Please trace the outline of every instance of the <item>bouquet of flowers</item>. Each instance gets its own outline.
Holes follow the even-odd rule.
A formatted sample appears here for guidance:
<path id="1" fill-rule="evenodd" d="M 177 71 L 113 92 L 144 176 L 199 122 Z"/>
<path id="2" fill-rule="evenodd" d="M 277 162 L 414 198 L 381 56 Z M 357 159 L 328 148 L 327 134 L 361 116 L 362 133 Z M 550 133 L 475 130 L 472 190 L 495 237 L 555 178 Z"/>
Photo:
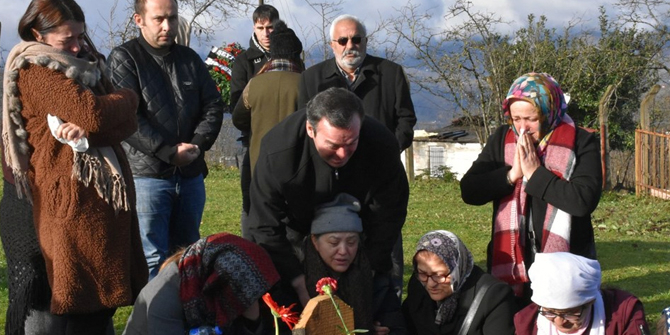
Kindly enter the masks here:
<path id="1" fill-rule="evenodd" d="M 224 104 L 229 105 L 230 103 L 230 83 L 232 72 L 232 68 L 235 58 L 245 50 L 239 43 L 235 42 L 225 45 L 225 47 L 213 47 L 207 57 L 205 63 L 209 69 L 209 73 L 215 82 L 218 90 L 221 94 Z"/>

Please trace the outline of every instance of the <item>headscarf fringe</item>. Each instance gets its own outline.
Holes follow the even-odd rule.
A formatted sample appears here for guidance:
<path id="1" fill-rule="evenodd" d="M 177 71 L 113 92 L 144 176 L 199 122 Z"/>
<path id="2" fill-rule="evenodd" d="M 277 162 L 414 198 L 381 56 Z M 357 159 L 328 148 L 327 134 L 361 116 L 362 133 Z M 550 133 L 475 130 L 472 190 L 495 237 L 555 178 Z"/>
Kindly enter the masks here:
<path id="1" fill-rule="evenodd" d="M 73 159 L 72 172 L 71 177 L 88 187 L 93 181 L 93 187 L 96 189 L 98 196 L 113 207 L 117 216 L 120 210 L 128 211 L 129 207 L 127 197 L 125 180 L 120 174 L 111 172 L 109 168 L 101 162 L 99 158 L 85 152 L 83 153 L 75 153 Z"/>
<path id="2" fill-rule="evenodd" d="M 35 42 L 21 42 L 13 48 L 7 58 L 7 64 L 4 76 L 2 140 L 4 149 L 5 162 L 13 171 L 17 193 L 20 198 L 26 197 L 32 205 L 32 197 L 27 174 L 31 150 L 27 142 L 28 134 L 25 129 L 24 120 L 21 114 L 22 106 L 19 89 L 17 83 L 20 69 L 24 69 L 33 64 L 63 73 L 69 78 L 89 87 L 96 85 L 102 77 L 97 61 L 74 58 L 68 54 L 43 44 Z M 86 153 L 74 153 L 71 177 L 88 187 L 92 181 L 99 196 L 114 208 L 116 215 L 121 210 L 129 210 L 129 206 L 126 191 L 126 184 L 116 155 L 110 147 L 90 148 Z"/>
<path id="3" fill-rule="evenodd" d="M 33 203 L 32 194 L 28 178 L 26 174 L 22 171 L 13 170 L 15 183 L 16 188 L 19 199 L 23 199 L 25 197 L 31 204 Z"/>

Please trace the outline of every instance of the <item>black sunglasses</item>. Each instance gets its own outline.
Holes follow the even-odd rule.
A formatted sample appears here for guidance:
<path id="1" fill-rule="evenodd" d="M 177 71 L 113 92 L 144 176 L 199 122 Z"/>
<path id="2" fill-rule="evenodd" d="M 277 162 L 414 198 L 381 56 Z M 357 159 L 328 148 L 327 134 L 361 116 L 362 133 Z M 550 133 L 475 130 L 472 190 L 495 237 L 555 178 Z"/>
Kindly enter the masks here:
<path id="1" fill-rule="evenodd" d="M 338 43 L 338 44 L 342 46 L 346 46 L 348 42 L 349 38 L 347 37 L 341 37 L 336 40 L 332 40 L 334 41 Z M 352 44 L 360 44 L 363 38 L 364 37 L 358 36 L 351 37 Z"/>

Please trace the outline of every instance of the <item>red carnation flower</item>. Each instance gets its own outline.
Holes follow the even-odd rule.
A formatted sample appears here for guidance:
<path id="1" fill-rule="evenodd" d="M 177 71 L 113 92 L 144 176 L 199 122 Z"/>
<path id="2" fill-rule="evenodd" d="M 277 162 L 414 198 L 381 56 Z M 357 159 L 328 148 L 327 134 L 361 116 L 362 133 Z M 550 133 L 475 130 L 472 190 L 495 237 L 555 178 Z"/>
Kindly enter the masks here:
<path id="1" fill-rule="evenodd" d="M 320 295 L 329 294 L 329 295 L 337 291 L 337 280 L 334 279 L 330 277 L 324 277 L 317 282 L 316 286 L 316 290 Z"/>

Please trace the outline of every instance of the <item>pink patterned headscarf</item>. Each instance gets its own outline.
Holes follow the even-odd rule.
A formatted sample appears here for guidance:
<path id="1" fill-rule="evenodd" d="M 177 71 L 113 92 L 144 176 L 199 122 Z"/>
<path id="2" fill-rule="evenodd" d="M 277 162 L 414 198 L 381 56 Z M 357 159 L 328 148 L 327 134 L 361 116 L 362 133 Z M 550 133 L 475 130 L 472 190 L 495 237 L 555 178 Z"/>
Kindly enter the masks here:
<path id="1" fill-rule="evenodd" d="M 517 99 L 526 101 L 534 105 L 544 117 L 542 128 L 543 133 L 547 134 L 560 124 L 567 110 L 567 104 L 565 100 L 564 94 L 558 82 L 547 73 L 528 73 L 518 78 L 517 78 L 511 86 L 503 103 L 503 110 L 506 117 L 510 117 L 510 108 L 511 102 Z M 514 131 L 518 136 L 518 132 L 512 124 Z"/>

